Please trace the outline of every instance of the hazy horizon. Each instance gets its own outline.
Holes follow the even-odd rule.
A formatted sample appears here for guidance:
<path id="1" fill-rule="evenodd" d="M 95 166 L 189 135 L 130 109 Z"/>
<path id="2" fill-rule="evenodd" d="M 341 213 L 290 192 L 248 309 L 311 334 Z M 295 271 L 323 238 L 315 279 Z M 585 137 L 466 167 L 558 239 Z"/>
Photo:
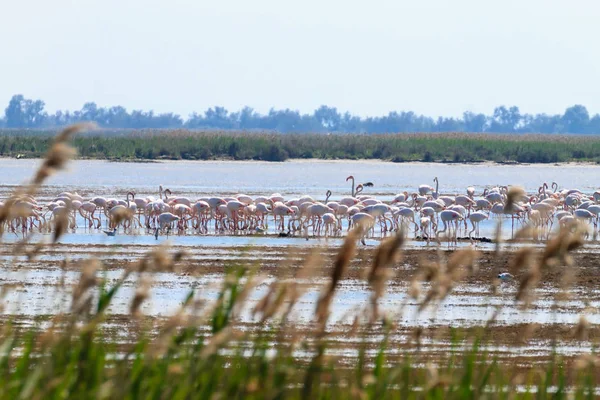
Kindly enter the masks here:
<path id="1" fill-rule="evenodd" d="M 470 0 L 451 2 L 436 0 L 418 3 L 387 1 L 371 4 L 355 1 L 330 1 L 326 3 L 309 0 L 297 6 L 269 0 L 256 1 L 206 2 L 178 1 L 168 2 L 132 0 L 125 3 L 112 0 L 81 2 L 58 0 L 50 3 L 39 0 L 7 3 L 3 8 L 8 17 L 0 27 L 4 40 L 0 100 L 6 105 L 14 93 L 45 101 L 47 111 L 80 109 L 89 100 L 101 106 L 121 105 L 129 109 L 175 112 L 185 117 L 218 104 L 234 111 L 248 105 L 265 114 L 272 107 L 309 113 L 324 104 L 362 116 L 375 116 L 403 110 L 430 116 L 460 116 L 465 110 L 490 114 L 497 105 L 518 106 L 523 113 L 560 114 L 575 103 L 585 105 L 591 114 L 600 113 L 600 97 L 595 82 L 600 76 L 600 56 L 593 51 L 591 38 L 600 36 L 600 4 L 588 0 L 573 4 L 556 1 L 533 0 L 526 3 L 511 1 L 493 4 Z"/>

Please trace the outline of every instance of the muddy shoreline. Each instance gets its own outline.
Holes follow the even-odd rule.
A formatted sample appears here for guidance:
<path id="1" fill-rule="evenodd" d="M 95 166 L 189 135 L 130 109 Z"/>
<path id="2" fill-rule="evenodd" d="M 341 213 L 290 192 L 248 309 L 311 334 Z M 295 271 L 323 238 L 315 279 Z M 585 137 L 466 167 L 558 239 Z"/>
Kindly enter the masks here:
<path id="1" fill-rule="evenodd" d="M 388 360 L 393 362 L 417 351 L 433 360 L 443 361 L 454 346 L 464 349 L 476 336 L 484 339 L 488 352 L 500 361 L 530 366 L 549 361 L 556 350 L 569 364 L 580 355 L 589 352 L 600 338 L 600 325 L 591 324 L 586 331 L 584 341 L 579 340 L 577 324 L 580 315 L 597 316 L 600 303 L 600 292 L 597 288 L 600 255 L 584 249 L 573 253 L 573 265 L 569 267 L 558 264 L 543 270 L 539 285 L 535 289 L 536 301 L 525 311 L 515 299 L 519 283 L 525 271 L 516 272 L 514 281 L 500 283 L 496 278 L 498 273 L 510 270 L 516 251 L 479 250 L 474 272 L 457 282 L 446 300 L 441 302 L 432 317 L 413 320 L 413 312 L 432 285 L 423 281 L 420 299 L 408 299 L 411 283 L 423 265 L 436 263 L 444 266 L 456 251 L 443 249 L 405 249 L 390 266 L 385 297 L 380 300 L 392 322 Z M 176 311 L 181 297 L 193 289 L 210 301 L 219 289 L 227 273 L 241 266 L 249 268 L 266 280 L 256 288 L 255 296 L 249 299 L 249 309 L 254 306 L 275 283 L 298 281 L 298 287 L 309 295 L 298 302 L 297 318 L 290 320 L 290 339 L 314 328 L 310 322 L 317 295 L 329 280 L 340 246 L 308 248 L 273 245 L 254 247 L 173 246 L 166 254 L 178 253 L 183 257 L 167 271 L 149 272 L 152 296 L 141 320 L 132 319 L 127 313 L 132 296 L 139 284 L 139 277 L 133 278 L 123 285 L 124 296 L 117 299 L 107 318 L 109 337 L 124 345 L 134 340 L 142 325 L 156 333 L 169 317 L 164 311 L 167 306 Z M 106 279 L 109 285 L 114 284 L 125 271 L 135 267 L 156 246 L 99 244 L 94 246 L 60 245 L 45 248 L 34 258 L 14 255 L 16 244 L 0 244 L 0 288 L 16 292 L 15 297 L 5 297 L 3 320 L 23 329 L 44 325 L 55 318 L 56 310 L 68 310 L 71 291 L 86 261 L 93 256 L 103 262 L 97 277 Z M 347 312 L 368 309 L 370 288 L 365 278 L 377 252 L 376 246 L 359 247 L 340 283 L 338 291 L 341 297 L 334 302 L 328 337 L 333 344 L 332 356 L 350 360 L 365 343 L 370 352 L 375 352 L 384 332 L 377 329 L 361 332 L 340 316 Z M 264 326 L 248 317 L 241 317 L 235 327 L 248 332 L 259 332 Z M 48 293 L 61 297 L 54 308 L 42 307 Z M 490 317 L 496 309 L 503 310 L 504 316 L 493 322 Z M 568 290 L 564 290 L 566 270 L 572 272 Z M 536 322 L 535 317 L 541 314 L 549 316 L 541 322 Z M 514 318 L 523 311 L 528 317 Z M 19 301 L 30 305 L 19 309 Z M 70 262 L 61 262 L 67 255 Z"/>

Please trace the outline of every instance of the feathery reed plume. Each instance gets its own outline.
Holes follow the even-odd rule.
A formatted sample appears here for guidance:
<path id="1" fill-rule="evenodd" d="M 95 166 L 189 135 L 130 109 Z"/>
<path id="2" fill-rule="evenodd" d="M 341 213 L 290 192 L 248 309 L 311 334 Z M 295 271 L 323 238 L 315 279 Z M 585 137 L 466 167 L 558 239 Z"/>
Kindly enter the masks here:
<path id="1" fill-rule="evenodd" d="M 436 281 L 438 276 L 441 272 L 439 263 L 432 262 L 424 258 L 422 258 L 418 265 L 419 268 L 412 278 L 411 283 L 409 287 L 409 296 L 413 299 L 417 301 L 421 293 L 422 289 L 421 281 L 428 282 Z"/>
<path id="2" fill-rule="evenodd" d="M 377 250 L 372 267 L 369 271 L 367 279 L 370 285 L 376 285 L 378 280 L 382 279 L 385 275 L 384 269 L 394 260 L 398 250 L 402 245 L 404 241 L 404 234 L 402 230 L 395 235 L 382 241 Z"/>
<path id="3" fill-rule="evenodd" d="M 76 285 L 73 291 L 72 300 L 72 312 L 75 316 L 89 313 L 93 296 L 92 297 L 91 289 L 97 286 L 97 282 L 96 273 L 99 269 L 101 265 L 97 259 L 93 258 L 84 262 L 79 282 Z"/>
<path id="4" fill-rule="evenodd" d="M 362 236 L 363 230 L 362 226 L 358 226 L 349 232 L 335 260 L 330 282 L 322 293 L 317 302 L 316 311 L 317 321 L 321 324 L 323 329 L 324 329 L 326 321 L 329 315 L 329 309 L 333 296 L 338 284 L 355 253 L 357 240 Z"/>
<path id="5" fill-rule="evenodd" d="M 130 307 L 130 314 L 136 318 L 140 318 L 141 314 L 140 308 L 143 303 L 149 296 L 151 281 L 146 275 L 143 275 L 136 289 L 135 294 Z"/>
<path id="6" fill-rule="evenodd" d="M 515 299 L 518 301 L 523 301 L 525 308 L 529 307 L 535 298 L 535 294 L 534 290 L 537 286 L 541 277 L 541 273 L 539 264 L 534 262 L 535 255 L 534 248 L 526 247 L 517 251 L 514 256 L 509 265 L 509 270 L 514 276 L 518 275 L 521 271 L 525 270 L 519 283 L 519 287 Z"/>
<path id="7" fill-rule="evenodd" d="M 555 301 L 567 301 L 571 299 L 573 295 L 571 288 L 576 281 L 576 276 L 575 265 L 572 265 L 564 270 L 560 283 L 560 289 L 557 293 L 555 297 Z"/>
<path id="8" fill-rule="evenodd" d="M 447 272 L 454 282 L 458 281 L 462 279 L 467 275 L 475 273 L 477 270 L 476 260 L 480 257 L 480 253 L 472 248 L 468 248 L 455 251 L 449 258 L 446 266 Z"/>
<path id="9" fill-rule="evenodd" d="M 130 221 L 134 216 L 134 211 L 129 208 L 116 208 L 111 210 L 111 223 L 112 227 L 118 227 L 122 222 L 126 221 Z"/>
<path id="10" fill-rule="evenodd" d="M 519 242 L 527 240 L 532 240 L 533 238 L 538 236 L 538 229 L 532 226 L 526 225 L 516 231 L 512 239 L 509 240 L 509 242 Z"/>
<path id="11" fill-rule="evenodd" d="M 68 230 L 69 224 L 69 213 L 68 208 L 64 208 L 55 214 L 54 229 L 52 239 L 52 243 L 56 243 L 64 233 Z"/>
<path id="12" fill-rule="evenodd" d="M 252 312 L 253 317 L 254 315 L 261 314 L 260 322 L 264 322 L 272 317 L 282 306 L 288 296 L 290 284 L 287 282 L 272 282 L 266 295 L 257 303 Z"/>
<path id="13" fill-rule="evenodd" d="M 204 347 L 200 353 L 200 358 L 205 359 L 209 356 L 217 352 L 220 347 L 224 344 L 234 339 L 241 337 L 241 332 L 234 331 L 232 327 L 228 326 L 220 331 L 212 337 L 209 343 Z"/>
<path id="14" fill-rule="evenodd" d="M 538 263 L 531 263 L 527 271 L 523 275 L 520 281 L 519 287 L 515 298 L 518 301 L 522 301 L 525 308 L 530 307 L 535 298 L 535 294 L 534 290 L 537 286 L 541 278 L 541 274 Z"/>
<path id="15" fill-rule="evenodd" d="M 286 308 L 283 313 L 282 320 L 286 321 L 291 313 L 293 308 L 298 301 L 300 297 L 306 290 L 301 286 L 301 281 L 314 275 L 318 266 L 322 265 L 323 255 L 323 250 L 320 248 L 315 248 L 309 254 L 302 266 L 297 273 L 295 277 L 286 288 L 287 292 L 288 300 L 286 304 Z"/>
<path id="16" fill-rule="evenodd" d="M 495 251 L 496 256 L 500 254 L 501 250 L 502 236 L 502 223 L 500 219 L 496 225 L 494 237 L 496 242 Z"/>
<path id="17" fill-rule="evenodd" d="M 574 336 L 577 340 L 584 341 L 588 339 L 589 334 L 590 324 L 586 317 L 584 315 L 580 315 L 580 317 L 577 325 L 574 332 Z"/>
<path id="18" fill-rule="evenodd" d="M 535 256 L 535 252 L 533 248 L 529 247 L 523 247 L 515 252 L 514 255 L 510 261 L 508 268 L 510 273 L 514 276 L 518 276 L 522 270 L 528 270 L 532 264 L 534 260 Z"/>
<path id="19" fill-rule="evenodd" d="M 237 295 L 232 310 L 232 318 L 238 315 L 240 312 L 251 292 L 253 290 L 260 285 L 265 281 L 267 277 L 263 275 L 258 275 L 252 274 Z M 285 295 L 285 289 L 284 292 Z"/>
<path id="20" fill-rule="evenodd" d="M 33 196 L 43 182 L 57 171 L 64 169 L 66 164 L 76 153 L 75 149 L 70 146 L 67 142 L 75 133 L 95 127 L 95 125 L 83 123 L 70 126 L 66 128 L 54 138 L 53 144 L 46 155 L 41 167 L 37 170 L 33 180 L 28 186 L 27 190 L 24 188 L 19 188 L 4 202 L 4 206 L 0 208 L 0 237 L 4 232 L 4 227 L 6 222 L 22 214 L 23 208 L 16 207 L 21 200 L 23 200 L 23 196 Z M 62 233 L 54 237 L 57 239 Z M 63 228 L 62 224 L 59 228 Z M 68 227 L 68 220 L 66 225 Z"/>
<path id="21" fill-rule="evenodd" d="M 530 323 L 525 325 L 520 335 L 519 334 L 519 339 L 521 343 L 525 344 L 533 337 L 535 333 L 541 326 L 539 323 Z"/>
<path id="22" fill-rule="evenodd" d="M 420 313 L 433 301 L 439 302 L 446 298 L 453 289 L 456 283 L 475 270 L 475 262 L 479 256 L 479 252 L 472 249 L 462 249 L 454 252 L 445 265 L 430 263 L 425 264 L 425 273 L 417 274 L 426 279 L 431 278 L 431 287 L 424 299 L 420 304 L 418 309 Z"/>
<path id="23" fill-rule="evenodd" d="M 168 250 L 168 246 L 162 244 L 147 253 L 136 263 L 130 268 L 130 272 L 166 272 L 173 271 L 176 263 L 182 260 L 185 256 L 185 251 L 178 251 L 172 254 Z"/>
<path id="24" fill-rule="evenodd" d="M 526 194 L 523 188 L 516 186 L 511 186 L 508 191 L 506 200 L 504 208 L 504 213 L 508 214 L 513 212 L 513 205 L 521 198 Z"/>
<path id="25" fill-rule="evenodd" d="M 575 370 L 580 370 L 593 368 L 597 368 L 600 364 L 600 357 L 587 353 L 589 354 L 584 354 L 578 357 L 574 362 L 573 366 Z"/>
<path id="26" fill-rule="evenodd" d="M 52 146 L 49 150 L 42 165 L 38 170 L 29 188 L 28 193 L 32 195 L 36 192 L 38 187 L 42 184 L 44 180 L 58 171 L 64 169 L 66 164 L 72 157 L 76 155 L 76 150 L 67 143 L 74 135 L 83 131 L 88 130 L 95 129 L 96 125 L 92 123 L 83 123 L 68 126 L 56 136 Z"/>
<path id="27" fill-rule="evenodd" d="M 404 241 L 404 233 L 401 229 L 397 234 L 382 241 L 378 248 L 371 268 L 368 274 L 368 282 L 372 288 L 371 303 L 371 315 L 372 321 L 378 317 L 378 299 L 384 295 L 386 281 L 391 272 L 387 267 L 393 262 L 398 253 L 399 248 L 401 247 Z"/>
<path id="28" fill-rule="evenodd" d="M 561 262 L 571 265 L 572 261 L 568 256 L 568 252 L 575 250 L 583 245 L 583 237 L 585 233 L 585 226 L 581 223 L 577 223 L 575 231 L 573 233 L 570 229 L 561 227 L 557 236 L 549 240 L 542 255 L 541 263 L 541 267 L 553 266 Z"/>

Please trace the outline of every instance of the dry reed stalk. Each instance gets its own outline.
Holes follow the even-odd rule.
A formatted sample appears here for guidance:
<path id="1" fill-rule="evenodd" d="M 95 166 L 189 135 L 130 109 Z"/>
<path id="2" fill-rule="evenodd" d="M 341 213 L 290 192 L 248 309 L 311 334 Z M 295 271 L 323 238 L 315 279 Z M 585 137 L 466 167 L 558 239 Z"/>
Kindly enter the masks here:
<path id="1" fill-rule="evenodd" d="M 257 275 L 252 274 L 242 288 L 242 290 L 238 294 L 234 306 L 233 306 L 231 318 L 235 318 L 241 311 L 252 290 L 253 290 L 264 282 L 268 278 L 264 275 Z M 275 313 L 276 309 L 272 312 Z M 285 289 L 283 294 L 285 295 Z"/>
<path id="2" fill-rule="evenodd" d="M 221 346 L 229 342 L 243 337 L 242 332 L 237 331 L 233 330 L 231 326 L 226 326 L 220 331 L 210 339 L 209 343 L 204 346 L 200 353 L 200 358 L 205 359 L 211 355 L 215 354 Z"/>
<path id="3" fill-rule="evenodd" d="M 502 238 L 501 233 L 502 235 L 502 224 L 500 220 L 496 225 L 494 237 L 496 242 L 495 251 L 496 256 L 500 255 L 501 250 Z"/>
<path id="4" fill-rule="evenodd" d="M 577 325 L 574 331 L 574 338 L 580 341 L 583 341 L 588 340 L 589 336 L 590 324 L 586 317 L 584 315 L 580 315 L 580 317 Z"/>
<path id="5" fill-rule="evenodd" d="M 572 367 L 576 370 L 580 370 L 600 367 L 600 357 L 589 353 L 587 354 L 583 354 L 576 359 Z"/>
<path id="6" fill-rule="evenodd" d="M 130 267 L 129 272 L 137 272 L 141 273 L 146 272 L 170 272 L 174 271 L 176 263 L 182 260 L 187 253 L 183 250 L 172 253 L 168 251 L 168 246 L 164 244 L 161 244 L 147 253 L 137 262 Z"/>
<path id="7" fill-rule="evenodd" d="M 69 224 L 69 211 L 65 208 L 60 212 L 55 215 L 54 225 L 54 229 L 52 239 L 52 243 L 56 243 L 64 233 L 68 230 Z"/>
<path id="8" fill-rule="evenodd" d="M 504 208 L 504 213 L 508 214 L 512 213 L 514 204 L 521 198 L 526 194 L 523 188 L 515 186 L 513 186 L 508 189 L 507 197 Z"/>
<path id="9" fill-rule="evenodd" d="M 55 138 L 53 144 L 46 155 L 43 163 L 36 173 L 27 193 L 33 196 L 44 180 L 58 171 L 63 170 L 70 159 L 76 155 L 76 150 L 67 144 L 74 135 L 85 130 L 95 129 L 96 125 L 92 123 L 83 123 L 69 126 L 59 133 Z"/>
<path id="10" fill-rule="evenodd" d="M 447 262 L 446 269 L 451 278 L 456 282 L 473 273 L 477 272 L 477 266 L 476 262 L 480 256 L 479 252 L 471 248 L 456 250 L 449 258 Z"/>
<path id="11" fill-rule="evenodd" d="M 426 279 L 431 281 L 431 287 L 423 300 L 419 306 L 418 311 L 422 312 L 430 303 L 434 302 L 438 303 L 444 300 L 453 289 L 457 282 L 476 270 L 475 263 L 479 256 L 479 252 L 472 249 L 462 249 L 454 252 L 450 257 L 446 265 L 431 263 L 425 264 L 425 272 L 420 275 Z"/>
<path id="12" fill-rule="evenodd" d="M 542 255 L 540 266 L 541 268 L 556 265 L 561 262 L 568 265 L 572 265 L 572 258 L 567 254 L 570 252 L 580 247 L 584 244 L 583 237 L 586 228 L 580 223 L 578 223 L 574 232 L 566 228 L 561 228 L 557 236 L 549 240 Z"/>
<path id="13" fill-rule="evenodd" d="M 142 275 L 135 292 L 130 308 L 130 313 L 134 318 L 139 319 L 141 316 L 141 312 L 140 308 L 144 301 L 148 299 L 152 282 L 150 278 L 146 275 Z"/>
<path id="14" fill-rule="evenodd" d="M 533 337 L 535 333 L 541 326 L 541 324 L 537 323 L 528 323 L 524 328 L 519 336 L 519 339 L 521 343 L 525 344 Z"/>
<path id="15" fill-rule="evenodd" d="M 486 321 L 485 328 L 486 331 L 493 326 L 493 325 L 496 321 L 499 315 L 503 308 L 503 305 L 499 305 L 495 307 L 494 306 L 494 311 L 488 320 Z"/>
<path id="16" fill-rule="evenodd" d="M 539 282 L 541 277 L 541 273 L 538 264 L 532 263 L 521 279 L 520 281 L 518 290 L 515 299 L 522 302 L 524 308 L 529 308 L 532 304 L 535 299 L 535 292 L 534 290 L 537 286 Z"/>
<path id="17" fill-rule="evenodd" d="M 317 321 L 321 326 L 322 331 L 329 316 L 329 308 L 338 284 L 342 277 L 355 253 L 357 240 L 362 237 L 363 228 L 359 226 L 349 232 L 335 260 L 330 282 L 329 284 L 322 293 L 317 302 L 315 314 L 317 318 Z"/>
<path id="18" fill-rule="evenodd" d="M 0 208 L 0 237 L 4 232 L 4 225 L 8 221 L 19 217 L 21 208 L 17 207 L 19 201 L 26 196 L 33 196 L 46 179 L 56 172 L 65 168 L 66 164 L 77 152 L 67 143 L 73 135 L 81 131 L 94 128 L 94 124 L 84 124 L 69 125 L 55 137 L 53 144 L 47 153 L 41 166 L 36 172 L 32 181 L 28 186 L 18 188 L 5 202 L 4 206 Z M 61 221 L 58 227 L 60 230 L 69 225 Z M 64 232 L 59 232 L 54 238 L 55 242 Z"/>
<path id="19" fill-rule="evenodd" d="M 90 311 L 93 297 L 91 290 L 96 287 L 98 282 L 96 276 L 96 272 L 102 267 L 98 259 L 93 258 L 83 262 L 81 275 L 79 281 L 74 288 L 72 298 L 71 312 L 75 316 L 87 315 Z"/>
<path id="20" fill-rule="evenodd" d="M 440 374 L 438 371 L 438 367 L 433 364 L 429 362 L 426 367 L 428 377 L 427 380 L 427 384 L 425 388 L 425 392 L 428 392 L 435 388 L 444 388 L 448 386 L 452 383 L 452 378 L 445 374 Z"/>
<path id="21" fill-rule="evenodd" d="M 560 285 L 560 289 L 555 297 L 555 301 L 567 301 L 571 299 L 573 295 L 571 288 L 572 288 L 576 281 L 576 272 L 575 270 L 576 266 L 572 265 L 564 270 L 561 280 Z"/>
<path id="22" fill-rule="evenodd" d="M 525 225 L 521 228 L 514 234 L 513 238 L 508 241 L 513 242 L 519 242 L 527 240 L 533 240 L 535 236 L 536 238 L 538 235 L 539 231 L 537 228 L 530 226 Z"/>
<path id="23" fill-rule="evenodd" d="M 123 222 L 127 221 L 131 221 L 134 216 L 135 216 L 133 210 L 126 208 L 115 208 L 111 214 L 111 223 L 112 227 L 117 227 Z"/>
<path id="24" fill-rule="evenodd" d="M 281 308 L 284 304 L 288 296 L 290 284 L 286 282 L 281 283 L 275 282 L 271 284 L 267 293 L 257 304 L 253 310 L 252 315 L 260 314 L 261 316 L 260 322 L 263 323 L 275 315 Z"/>
<path id="25" fill-rule="evenodd" d="M 371 302 L 371 310 L 370 317 L 372 322 L 379 316 L 378 301 L 383 295 L 385 291 L 387 279 L 391 276 L 391 272 L 387 267 L 396 259 L 398 252 L 404 241 L 404 235 L 403 231 L 399 231 L 396 235 L 386 239 L 379 245 L 371 268 L 368 273 L 368 282 L 372 289 Z"/>
<path id="26" fill-rule="evenodd" d="M 315 248 L 309 255 L 304 263 L 297 273 L 295 278 L 288 287 L 288 297 L 287 306 L 282 316 L 283 321 L 288 320 L 294 306 L 305 291 L 300 285 L 302 280 L 315 276 L 318 266 L 322 265 L 323 257 L 323 250 L 320 248 Z"/>

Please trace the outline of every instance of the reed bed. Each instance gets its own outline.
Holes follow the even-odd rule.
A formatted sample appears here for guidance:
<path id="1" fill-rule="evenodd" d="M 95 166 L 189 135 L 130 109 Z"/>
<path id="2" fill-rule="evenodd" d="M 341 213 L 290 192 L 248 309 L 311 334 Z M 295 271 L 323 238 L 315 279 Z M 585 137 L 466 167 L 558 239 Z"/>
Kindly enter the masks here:
<path id="1" fill-rule="evenodd" d="M 490 161 L 494 162 L 545 163 L 576 161 L 600 162 L 600 137 L 570 135 L 515 134 L 510 135 L 467 133 L 369 134 L 283 134 L 263 132 L 194 131 L 186 130 L 143 130 L 137 131 L 121 130 L 117 131 L 98 131 L 76 137 L 73 143 L 82 158 L 128 160 L 146 160 L 169 159 L 204 160 L 221 159 L 281 161 L 291 158 L 342 159 L 378 159 L 399 162 L 417 161 L 436 162 L 473 162 Z M 0 136 L 0 156 L 39 157 L 45 154 L 52 142 L 51 131 L 18 131 L 4 130 Z"/>
<path id="2" fill-rule="evenodd" d="M 455 338 L 455 349 L 440 359 L 432 359 L 426 351 L 400 354 L 401 362 L 387 360 L 388 337 L 395 331 L 397 318 L 403 311 L 402 305 L 396 315 L 383 314 L 378 306 L 386 291 L 386 282 L 402 259 L 403 232 L 383 240 L 371 262 L 364 266 L 364 279 L 370 285 L 371 297 L 363 309 L 354 310 L 353 321 L 346 334 L 364 338 L 357 355 L 344 363 L 330 352 L 335 346 L 332 340 L 330 321 L 332 301 L 351 261 L 355 259 L 361 227 L 349 234 L 334 260 L 331 274 L 317 302 L 312 322 L 299 327 L 292 311 L 304 290 L 298 280 L 311 277 L 327 260 L 317 251 L 305 260 L 293 279 L 273 283 L 250 311 L 256 322 L 252 330 L 240 320 L 252 291 L 264 281 L 255 265 L 233 265 L 222 283 L 216 300 L 211 302 L 198 301 L 192 290 L 177 312 L 165 320 L 149 321 L 140 310 L 148 296 L 153 272 L 171 271 L 186 262 L 186 254 L 158 245 L 123 272 L 123 276 L 110 286 L 102 277 L 103 264 L 99 259 L 89 258 L 74 266 L 81 271 L 80 281 L 71 289 L 71 310 L 33 327 L 5 323 L 0 330 L 0 399 L 82 398 L 119 399 L 264 398 L 274 399 L 353 398 L 364 399 L 565 398 L 593 398 L 597 394 L 599 357 L 589 353 L 572 361 L 553 353 L 548 363 L 517 368 L 509 363 L 500 363 L 483 348 L 491 339 L 499 309 L 483 328 Z M 530 307 L 544 274 L 563 273 L 561 296 L 569 296 L 573 282 L 572 275 L 577 268 L 571 253 L 583 244 L 583 230 L 562 231 L 541 250 L 526 247 L 515 252 L 509 267 L 512 274 L 521 277 L 515 300 L 525 308 Z M 440 250 L 436 260 L 422 260 L 416 268 L 410 286 L 410 296 L 419 302 L 421 310 L 438 306 L 464 278 L 477 273 L 479 252 L 470 248 L 445 253 Z M 63 168 L 75 151 L 67 144 L 75 133 L 85 127 L 73 127 L 59 135 L 53 142 L 42 166 L 28 185 L 15 191 L 0 214 L 0 222 L 16 216 L 11 204 L 21 197 L 34 194 L 47 177 Z M 109 333 L 109 306 L 127 278 L 138 275 L 138 285 L 127 316 L 132 328 L 119 340 Z M 14 248 L 15 255 L 33 259 L 46 248 L 51 248 L 65 231 L 62 218 L 57 218 L 53 237 L 47 242 L 31 242 L 28 236 Z M 572 333 L 576 341 L 587 342 L 590 325 L 583 315 Z M 408 340 L 419 348 L 425 330 L 417 328 Z M 369 333 L 379 336 L 374 355 L 367 351 L 371 344 L 366 340 Z M 61 268 L 73 267 L 66 256 Z M 495 290 L 500 283 L 495 281 L 490 290 Z"/>

